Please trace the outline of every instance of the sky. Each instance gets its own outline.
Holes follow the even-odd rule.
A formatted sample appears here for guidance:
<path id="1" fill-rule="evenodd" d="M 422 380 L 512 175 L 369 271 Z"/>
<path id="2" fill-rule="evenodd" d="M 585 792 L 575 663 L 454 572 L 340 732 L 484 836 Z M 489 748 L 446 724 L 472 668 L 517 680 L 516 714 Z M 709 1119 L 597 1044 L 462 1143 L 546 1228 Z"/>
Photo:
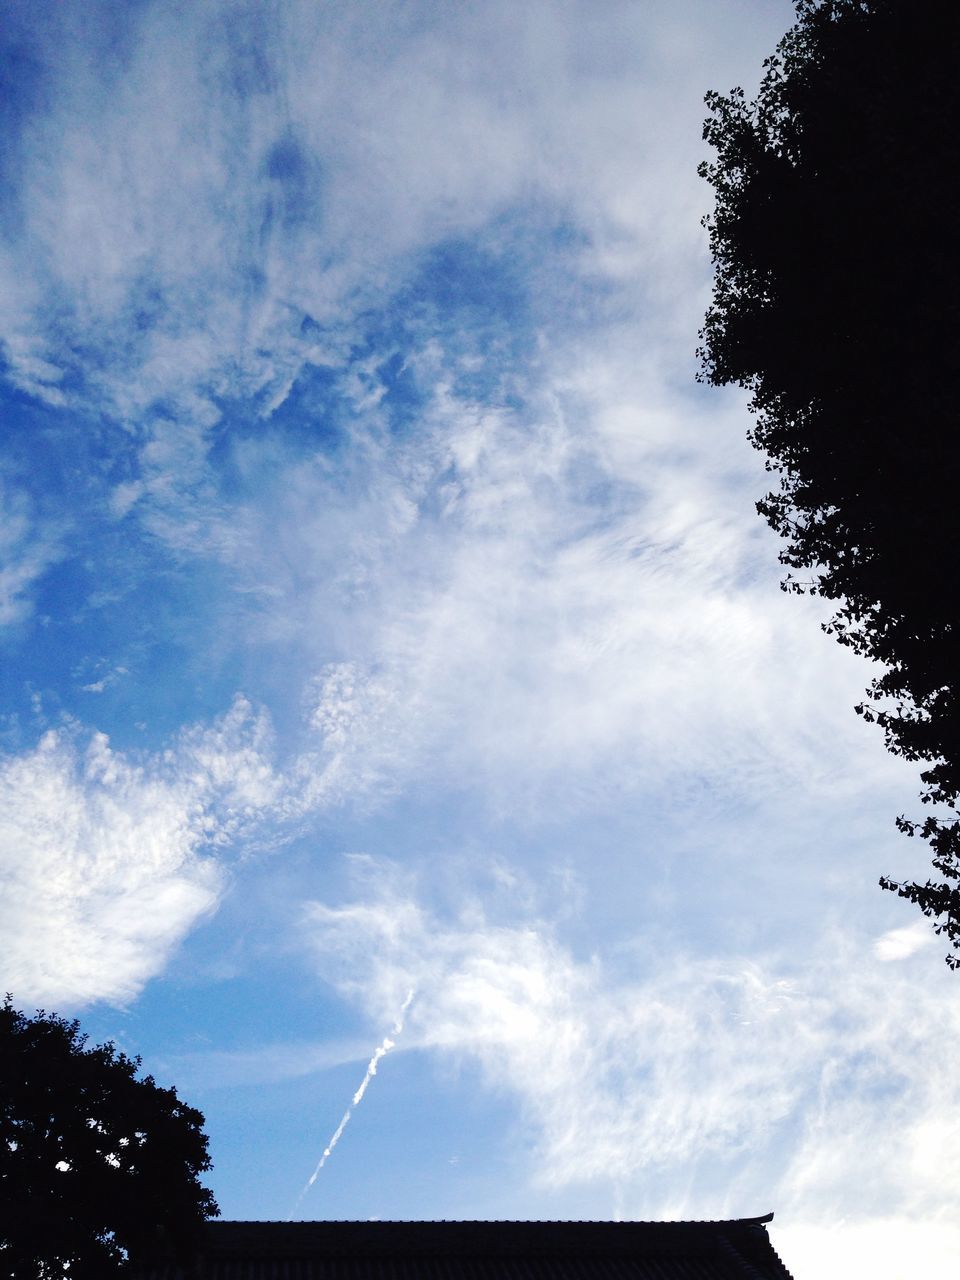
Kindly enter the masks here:
<path id="1" fill-rule="evenodd" d="M 706 90 L 757 87 L 762 63 L 793 19 L 787 0 L 545 0 L 199 3 L 38 2 L 4 9 L 0 208 L 0 679 L 0 981 L 19 1007 L 77 1016 L 95 1041 L 111 1039 L 205 1114 L 219 1206 L 225 1218 L 727 1218 L 776 1212 L 770 1235 L 797 1280 L 955 1276 L 960 1256 L 960 989 L 928 924 L 876 880 L 926 877 L 926 846 L 898 834 L 893 817 L 917 810 L 918 767 L 893 758 L 853 710 L 874 670 L 820 632 L 821 603 L 780 592 L 777 541 L 753 508 L 773 482 L 749 444 L 745 396 L 698 385 L 695 348 L 712 276 L 702 219 L 712 195 L 697 175 Z"/>

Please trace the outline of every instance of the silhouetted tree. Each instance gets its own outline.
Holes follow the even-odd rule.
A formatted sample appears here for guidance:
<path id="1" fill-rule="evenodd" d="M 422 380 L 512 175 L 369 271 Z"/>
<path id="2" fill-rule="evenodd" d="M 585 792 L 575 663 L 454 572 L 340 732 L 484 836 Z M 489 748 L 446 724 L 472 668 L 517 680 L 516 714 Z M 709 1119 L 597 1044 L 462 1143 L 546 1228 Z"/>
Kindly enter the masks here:
<path id="1" fill-rule="evenodd" d="M 715 213 L 706 220 L 715 268 L 714 294 L 702 334 L 702 375 L 709 383 L 747 387 L 756 419 L 750 437 L 780 477 L 780 488 L 758 504 L 758 510 L 787 542 L 779 558 L 790 570 L 809 570 L 813 579 L 799 582 L 788 572 L 783 589 L 818 593 L 839 604 L 826 630 L 851 649 L 885 665 L 857 711 L 882 726 L 891 752 L 923 763 L 924 803 L 947 806 L 919 823 L 900 817 L 898 827 L 929 840 L 938 877 L 923 884 L 880 881 L 913 901 L 960 950 L 960 821 L 960 658 L 958 538 L 960 508 L 958 195 L 960 176 L 960 6 L 938 0 L 797 0 L 797 22 L 768 61 L 757 99 L 748 103 L 742 89 L 709 94 L 704 136 L 718 156 L 700 168 L 717 193 Z"/>
<path id="2" fill-rule="evenodd" d="M 41 1012 L 32 1019 L 13 1008 L 9 995 L 0 1009 L 0 1275 L 21 1280 L 99 1280 L 122 1271 L 126 1264 L 159 1256 L 188 1257 L 204 1220 L 219 1213 L 211 1192 L 199 1184 L 198 1175 L 210 1167 L 202 1114 L 179 1100 L 174 1090 L 159 1087 L 150 1076 L 138 1080 L 139 1059 L 129 1058 L 109 1043 L 89 1049 L 77 1023 Z"/>

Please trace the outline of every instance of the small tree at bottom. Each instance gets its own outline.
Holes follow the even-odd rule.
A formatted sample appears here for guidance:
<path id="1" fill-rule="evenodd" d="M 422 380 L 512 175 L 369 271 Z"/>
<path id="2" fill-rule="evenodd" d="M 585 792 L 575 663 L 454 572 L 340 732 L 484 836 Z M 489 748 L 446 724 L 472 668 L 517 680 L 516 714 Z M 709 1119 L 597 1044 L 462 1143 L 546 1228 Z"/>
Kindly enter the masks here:
<path id="1" fill-rule="evenodd" d="M 0 1276 L 5 1280 L 98 1280 L 123 1271 L 130 1264 L 165 1255 L 184 1260 L 195 1250 L 203 1222 L 219 1213 L 213 1194 L 199 1183 L 199 1175 L 211 1167 L 201 1112 L 180 1101 L 174 1089 L 159 1087 L 151 1077 L 137 1078 L 141 1060 L 128 1057 L 109 1043 L 88 1049 L 78 1023 L 41 1011 L 32 1019 L 13 1007 L 9 994 L 0 1008 Z"/>

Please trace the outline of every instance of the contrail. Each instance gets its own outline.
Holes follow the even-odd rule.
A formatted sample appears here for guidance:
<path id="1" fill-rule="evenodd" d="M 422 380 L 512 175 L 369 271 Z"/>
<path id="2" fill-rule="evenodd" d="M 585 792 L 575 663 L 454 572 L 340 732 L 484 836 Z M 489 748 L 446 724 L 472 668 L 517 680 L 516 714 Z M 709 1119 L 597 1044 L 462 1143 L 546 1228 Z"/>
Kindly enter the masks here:
<path id="1" fill-rule="evenodd" d="M 314 1184 L 321 1170 L 340 1139 L 351 1117 L 353 1111 L 362 1099 L 373 1077 L 376 1073 L 379 1062 L 395 1045 L 395 1041 L 390 1037 L 399 1035 L 403 1029 L 405 1015 L 414 997 L 414 990 L 410 989 L 404 1001 L 390 1033 L 375 1050 L 368 1065 L 364 1076 L 349 1105 L 325 1148 L 315 1169 L 301 1191 L 291 1213 L 290 1220 L 306 1193 Z"/>

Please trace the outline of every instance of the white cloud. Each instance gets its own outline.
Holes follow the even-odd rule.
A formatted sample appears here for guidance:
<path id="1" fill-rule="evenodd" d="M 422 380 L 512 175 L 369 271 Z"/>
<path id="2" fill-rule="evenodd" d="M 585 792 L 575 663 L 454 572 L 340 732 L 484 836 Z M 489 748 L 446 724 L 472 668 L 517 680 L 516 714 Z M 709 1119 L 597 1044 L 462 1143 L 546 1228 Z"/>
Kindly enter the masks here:
<path id="1" fill-rule="evenodd" d="M 335 909 L 313 903 L 308 912 L 308 930 L 324 974 L 379 1019 L 406 983 L 418 991 L 409 1032 L 418 1045 L 479 1059 L 492 1086 L 516 1090 L 537 1138 L 537 1177 L 554 1184 L 631 1176 L 649 1165 L 676 1165 L 712 1150 L 736 1151 L 788 1112 L 802 1086 L 799 1061 L 786 1074 L 781 1063 L 796 1027 L 787 1010 L 795 998 L 791 983 L 765 980 L 752 965 L 711 973 L 697 966 L 658 975 L 650 983 L 615 987 L 598 958 L 578 962 L 542 924 L 500 928 L 481 919 L 444 925 L 410 899 L 389 896 Z M 742 1037 L 755 1047 L 746 1051 L 737 1030 L 749 1023 Z"/>
<path id="2" fill-rule="evenodd" d="M 691 0 L 685 7 L 605 5 L 599 21 L 595 3 L 463 6 L 403 5 L 386 1 L 355 9 L 290 3 L 270 15 L 219 3 L 176 15 L 160 4 L 112 15 L 125 56 L 105 59 L 96 44 L 101 23 L 79 24 L 66 6 L 20 33 L 48 74 L 42 112 L 27 116 L 17 143 L 19 233 L 0 263 L 0 327 L 15 382 L 45 399 L 64 404 L 78 393 L 62 389 L 78 343 L 98 356 L 78 369 L 93 400 L 151 437 L 173 418 L 192 434 L 201 453 L 224 396 L 263 394 L 270 405 L 280 402 L 298 369 L 344 356 L 358 312 L 402 283 L 413 255 L 445 236 L 469 234 L 513 208 L 553 206 L 587 236 L 581 266 L 587 279 L 618 280 L 656 300 L 657 322 L 640 327 L 663 333 L 678 299 L 702 286 L 702 249 L 696 226 L 704 194 L 696 176 L 705 52 L 722 80 L 752 69 L 783 23 L 774 6 L 763 6 L 748 31 L 733 34 L 722 6 Z M 161 488 L 195 465 L 189 450 L 164 448 L 149 464 Z M 681 305 L 686 329 L 699 308 L 693 297 Z M 312 336 L 300 332 L 305 314 L 317 322 Z"/>
<path id="3" fill-rule="evenodd" d="M 239 700 L 227 715 L 209 727 L 189 730 L 164 754 L 135 761 L 112 750 L 104 734 L 94 734 L 82 749 L 69 731 L 48 731 L 34 750 L 4 760 L 0 766 L 0 876 L 3 882 L 3 972 L 0 981 L 21 1002 L 47 1002 L 75 1007 L 94 1000 L 129 1001 L 160 970 L 183 935 L 215 907 L 224 881 L 223 869 L 209 856 L 275 799 L 279 787 L 266 758 L 266 726 Z"/>
<path id="4" fill-rule="evenodd" d="M 908 1257 L 930 1259 L 930 1275 L 947 1277 L 946 1259 L 956 1258 L 960 1095 L 954 1065 L 960 1045 L 960 1016 L 946 978 L 914 970 L 902 979 L 874 966 L 867 946 L 839 936 L 809 952 L 802 967 L 785 958 L 687 958 L 673 952 L 647 971 L 631 973 L 609 955 L 577 958 L 544 921 L 504 926 L 487 920 L 473 903 L 458 918 L 438 917 L 422 906 L 395 872 L 360 901 L 340 907 L 311 904 L 306 929 L 321 973 L 379 1024 L 411 985 L 418 989 L 408 1026 L 409 1045 L 479 1064 L 488 1087 L 514 1096 L 530 1135 L 534 1179 L 554 1187 L 618 1182 L 628 1216 L 733 1216 L 775 1207 L 783 1255 L 802 1277 L 807 1264 L 826 1280 L 849 1275 L 849 1259 L 860 1256 L 870 1275 L 887 1280 L 904 1275 Z"/>
<path id="5" fill-rule="evenodd" d="M 281 604 L 267 606 L 305 654 L 339 652 L 307 689 L 307 715 L 336 759 L 343 787 L 362 793 L 426 772 L 450 785 L 481 789 L 502 809 L 592 805 L 624 788 L 655 790 L 705 779 L 733 795 L 778 805 L 785 788 L 818 794 L 830 803 L 851 787 L 906 787 L 910 770 L 886 758 L 880 739 L 851 712 L 868 678 L 867 668 L 819 633 L 816 605 L 781 596 L 772 546 L 751 509 L 763 472 L 749 456 L 738 415 L 677 405 L 656 382 L 631 374 L 627 354 L 614 349 L 604 360 L 588 348 L 575 384 L 547 393 L 523 415 L 471 406 L 440 390 L 415 439 L 354 473 L 348 506 L 322 464 L 299 464 L 282 473 L 276 505 L 269 499 L 244 541 L 262 550 L 247 572 L 280 586 Z M 550 371 L 561 369 L 573 355 L 564 349 Z"/>
<path id="6" fill-rule="evenodd" d="M 11 626 L 27 617 L 33 609 L 31 588 L 51 564 L 56 562 L 63 554 L 62 543 L 63 529 L 38 518 L 27 495 L 0 472 L 0 628 Z"/>
<path id="7" fill-rule="evenodd" d="M 288 5 L 271 24 L 216 8 L 174 19 L 161 5 L 137 12 L 127 56 L 108 71 L 85 59 L 81 32 L 42 45 L 58 71 L 43 115 L 27 120 L 24 149 L 24 237 L 9 268 L 30 283 L 6 295 L 8 326 L 57 359 L 71 323 L 105 356 L 86 376 L 141 439 L 141 477 L 112 488 L 113 514 L 132 513 L 175 549 L 228 561 L 261 638 L 292 645 L 316 677 L 311 708 L 324 755 L 305 760 L 304 804 L 393 791 L 423 767 L 484 787 L 495 805 L 540 805 L 561 777 L 569 804 L 593 803 L 611 789 L 722 774 L 735 790 L 840 784 L 863 764 L 888 777 L 847 708 L 861 688 L 848 658 L 793 621 L 801 607 L 774 595 L 770 545 L 758 545 L 740 421 L 674 391 L 679 351 L 693 346 L 706 272 L 694 205 L 705 197 L 695 173 L 706 49 L 719 76 L 752 69 L 782 20 L 771 13 L 735 40 L 716 5 L 606 7 L 598 25 L 594 6 L 537 4 L 437 11 L 382 3 L 355 12 Z M 271 496 L 267 473 L 249 507 L 231 504 L 216 487 L 206 456 L 224 396 L 263 394 L 275 405 L 301 364 L 341 365 L 359 310 L 391 298 L 420 250 L 445 235 L 492 229 L 503 210 L 547 205 L 586 235 L 579 255 L 544 270 L 550 291 L 602 285 L 608 296 L 584 328 L 540 335 L 540 354 L 520 380 L 531 407 L 520 413 L 468 403 L 448 388 L 450 356 L 427 334 L 404 355 L 437 390 L 412 443 L 387 442 L 370 384 L 356 390 L 357 435 L 346 478 L 316 458 L 282 467 Z M 243 446 L 251 476 L 278 448 L 266 437 Z M 354 692 L 335 711 L 325 681 L 349 671 Z M 48 297 L 57 297 L 56 332 L 46 330 Z M 825 717 L 804 733 L 812 704 Z M 320 326 L 302 335 L 305 312 Z"/>
<path id="8" fill-rule="evenodd" d="M 889 930 L 874 941 L 874 952 L 881 961 L 889 962 L 902 960 L 911 956 L 921 949 L 926 949 L 936 945 L 937 939 L 928 920 L 922 918 L 910 925 Z"/>

